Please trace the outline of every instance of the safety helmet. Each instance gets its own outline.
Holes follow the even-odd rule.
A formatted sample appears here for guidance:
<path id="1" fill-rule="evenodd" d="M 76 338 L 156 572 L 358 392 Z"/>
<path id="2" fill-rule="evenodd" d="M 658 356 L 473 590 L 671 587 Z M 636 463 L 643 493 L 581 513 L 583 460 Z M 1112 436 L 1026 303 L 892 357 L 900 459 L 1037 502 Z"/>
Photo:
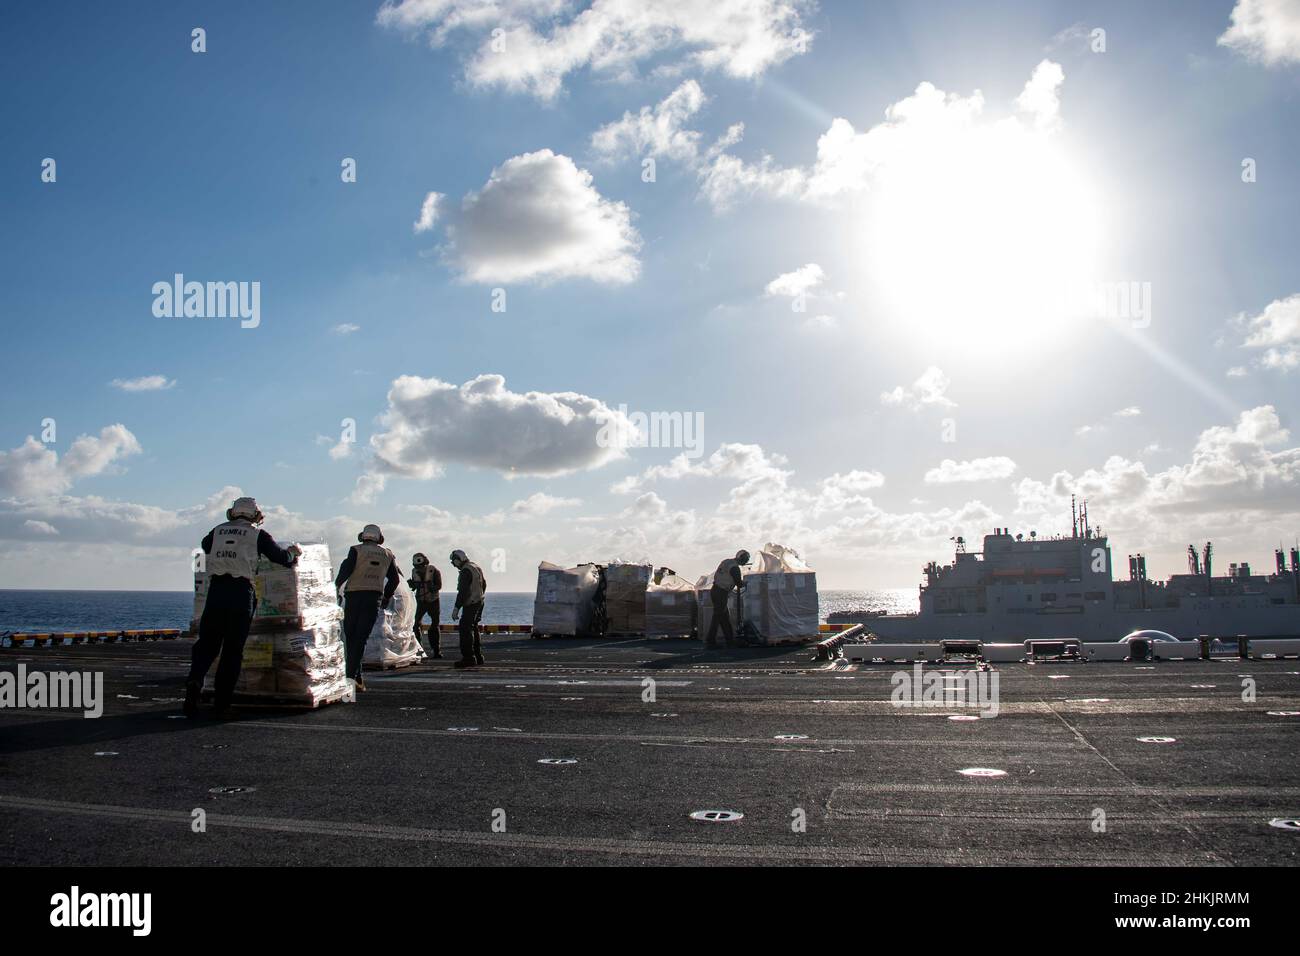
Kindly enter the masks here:
<path id="1" fill-rule="evenodd" d="M 742 549 L 737 552 L 735 560 L 740 564 L 746 565 L 750 562 L 751 557 L 748 551 Z"/>
<path id="2" fill-rule="evenodd" d="M 374 524 L 367 524 L 358 536 L 358 542 L 372 542 L 382 544 L 384 540 L 380 527 Z"/>
<path id="3" fill-rule="evenodd" d="M 428 563 L 427 557 L 422 553 L 416 553 L 413 557 L 413 563 L 416 565 L 422 565 Z"/>
<path id="4" fill-rule="evenodd" d="M 460 563 L 467 562 L 468 560 L 467 556 L 463 550 L 457 549 L 451 552 L 450 560 L 453 565 L 459 565 Z"/>
<path id="5" fill-rule="evenodd" d="M 254 523 L 260 523 L 264 517 L 254 498 L 245 496 L 234 500 L 231 507 L 226 510 L 227 520 L 233 520 L 237 518 L 245 518 Z"/>

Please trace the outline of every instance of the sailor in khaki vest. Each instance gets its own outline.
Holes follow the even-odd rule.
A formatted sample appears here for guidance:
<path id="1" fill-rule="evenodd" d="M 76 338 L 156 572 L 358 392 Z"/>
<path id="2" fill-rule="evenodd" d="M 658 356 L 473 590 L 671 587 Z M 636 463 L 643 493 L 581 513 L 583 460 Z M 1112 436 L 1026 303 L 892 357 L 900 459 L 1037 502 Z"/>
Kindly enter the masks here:
<path id="1" fill-rule="evenodd" d="M 423 553 L 416 553 L 413 557 L 413 566 L 410 577 L 407 582 L 414 594 L 416 601 L 415 617 L 413 630 L 417 642 L 421 642 L 422 632 L 422 620 L 427 613 L 430 617 L 432 622 L 429 633 L 429 653 L 432 658 L 441 659 L 440 642 L 440 593 L 442 586 L 442 578 L 439 570 L 431 564 Z"/>
<path id="2" fill-rule="evenodd" d="M 732 558 L 724 559 L 719 565 L 713 578 L 710 593 L 712 612 L 711 622 L 705 639 L 706 647 L 717 647 L 717 631 L 721 626 L 727 647 L 735 646 L 734 632 L 728 609 L 728 599 L 733 588 L 738 592 L 744 590 L 745 586 L 740 568 L 750 562 L 750 554 L 742 549 Z"/>
<path id="3" fill-rule="evenodd" d="M 463 550 L 457 549 L 450 554 L 450 561 L 458 570 L 457 596 L 452 615 L 453 620 L 459 620 L 459 628 L 461 659 L 454 664 L 457 668 L 484 664 L 478 627 L 483 612 L 486 583 L 481 567 L 469 561 Z"/>
<path id="4" fill-rule="evenodd" d="M 351 547 L 348 555 L 341 565 L 335 582 L 336 590 L 341 589 L 339 599 L 342 604 L 345 596 L 343 629 L 345 637 L 346 675 L 355 682 L 357 690 L 366 690 L 362 674 L 362 661 L 366 643 L 380 611 L 387 608 L 394 592 L 402 580 L 392 552 L 382 546 L 384 540 L 380 527 L 368 523 L 358 536 L 358 544 Z"/>
<path id="5" fill-rule="evenodd" d="M 197 640 L 192 649 L 192 664 L 187 680 L 183 710 L 186 716 L 195 717 L 204 679 L 214 659 L 220 654 L 214 689 L 214 712 L 222 717 L 228 708 L 241 670 L 243 651 L 255 610 L 254 576 L 259 555 L 281 566 L 293 566 L 301 552 L 296 543 L 283 550 L 266 531 L 258 528 L 264 517 L 252 497 L 239 497 L 227 511 L 227 521 L 211 530 L 201 541 L 208 578 L 208 587 Z"/>

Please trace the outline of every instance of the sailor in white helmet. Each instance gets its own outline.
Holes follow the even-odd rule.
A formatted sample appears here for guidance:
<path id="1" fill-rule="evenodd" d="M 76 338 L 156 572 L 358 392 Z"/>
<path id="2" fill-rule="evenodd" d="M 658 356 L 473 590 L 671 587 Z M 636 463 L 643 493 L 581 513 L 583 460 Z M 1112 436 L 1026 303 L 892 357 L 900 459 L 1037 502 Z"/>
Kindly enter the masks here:
<path id="1" fill-rule="evenodd" d="M 712 609 L 711 621 L 705 640 L 706 646 L 717 647 L 717 628 L 722 627 L 726 646 L 731 647 L 735 645 L 734 632 L 728 609 L 728 602 L 732 590 L 743 591 L 745 586 L 740 568 L 750 562 L 750 554 L 742 549 L 732 558 L 724 559 L 719 565 L 715 572 L 710 590 Z"/>
<path id="2" fill-rule="evenodd" d="M 469 560 L 463 550 L 457 549 L 450 554 L 450 561 L 458 570 L 457 595 L 452 615 L 453 621 L 459 620 L 459 630 L 461 658 L 454 666 L 459 668 L 483 664 L 479 626 L 484 607 L 484 598 L 486 591 L 486 579 L 480 567 Z"/>
<path id="3" fill-rule="evenodd" d="M 295 543 L 282 549 L 267 532 L 258 528 L 264 517 L 252 497 L 239 497 L 226 512 L 227 521 L 210 531 L 202 540 L 206 571 L 209 575 L 208 589 L 199 626 L 199 634 L 192 651 L 192 664 L 187 680 L 183 712 L 192 718 L 196 713 L 204 679 L 214 659 L 220 654 L 214 689 L 214 711 L 220 717 L 228 709 L 241 668 L 243 651 L 253 617 L 255 604 L 254 575 L 259 556 L 286 567 L 295 564 L 301 551 Z"/>
<path id="4" fill-rule="evenodd" d="M 351 547 L 339 570 L 335 583 L 341 605 L 346 594 L 343 628 L 345 636 L 346 676 L 354 681 L 358 690 L 366 690 L 362 674 L 362 663 L 365 645 L 380 611 L 387 608 L 394 592 L 401 582 L 401 575 L 392 552 L 382 546 L 384 539 L 380 527 L 374 524 L 367 524 L 358 536 L 358 544 Z"/>

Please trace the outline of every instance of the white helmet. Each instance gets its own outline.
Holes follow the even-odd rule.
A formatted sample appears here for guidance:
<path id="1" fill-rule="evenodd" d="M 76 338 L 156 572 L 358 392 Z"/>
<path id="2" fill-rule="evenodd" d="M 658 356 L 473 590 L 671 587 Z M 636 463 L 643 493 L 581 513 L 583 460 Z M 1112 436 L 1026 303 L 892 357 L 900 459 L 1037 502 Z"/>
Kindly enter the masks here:
<path id="1" fill-rule="evenodd" d="M 238 517 L 246 518 L 254 523 L 260 522 L 264 517 L 254 498 L 245 496 L 236 499 L 226 513 L 228 520 L 233 520 Z"/>
<path id="2" fill-rule="evenodd" d="M 362 542 L 370 541 L 381 544 L 385 541 L 380 528 L 377 524 L 367 524 L 358 536 L 358 541 Z"/>

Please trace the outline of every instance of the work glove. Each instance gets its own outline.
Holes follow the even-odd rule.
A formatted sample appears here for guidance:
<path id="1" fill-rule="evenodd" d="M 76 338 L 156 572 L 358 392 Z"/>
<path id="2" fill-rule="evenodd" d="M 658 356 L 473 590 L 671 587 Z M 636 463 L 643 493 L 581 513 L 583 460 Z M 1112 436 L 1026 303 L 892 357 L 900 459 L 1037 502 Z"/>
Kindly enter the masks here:
<path id="1" fill-rule="evenodd" d="M 344 603 L 344 595 L 342 592 L 338 592 L 336 596 L 337 598 L 337 603 L 339 607 L 343 607 Z"/>
<path id="2" fill-rule="evenodd" d="M 460 614 L 461 608 L 457 607 L 453 609 L 452 616 L 452 621 L 458 621 Z"/>

